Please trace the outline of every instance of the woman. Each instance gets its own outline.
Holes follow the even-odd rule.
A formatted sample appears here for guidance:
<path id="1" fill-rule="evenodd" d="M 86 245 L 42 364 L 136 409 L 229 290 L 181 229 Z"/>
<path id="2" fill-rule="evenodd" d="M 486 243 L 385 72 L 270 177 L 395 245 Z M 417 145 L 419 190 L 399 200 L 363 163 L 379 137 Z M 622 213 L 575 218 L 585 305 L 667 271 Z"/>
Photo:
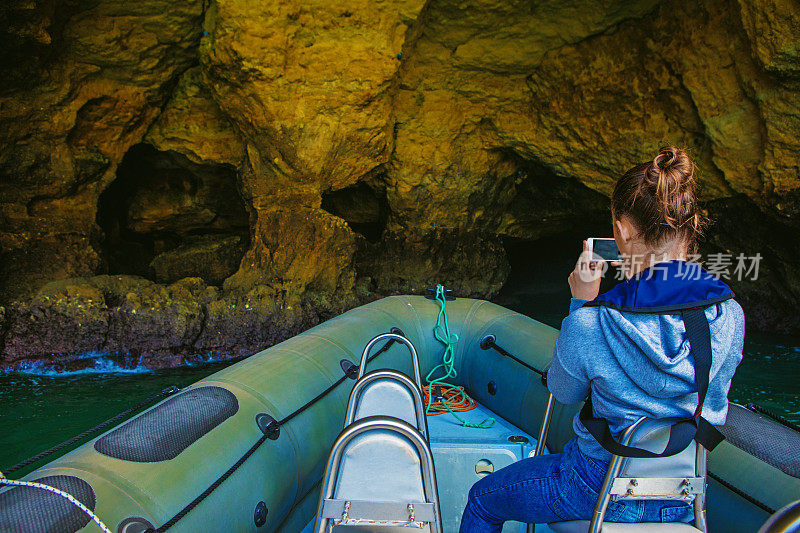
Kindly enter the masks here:
<path id="1" fill-rule="evenodd" d="M 694 165 L 686 152 L 675 147 L 664 147 L 652 161 L 635 166 L 618 179 L 611 200 L 614 237 L 621 254 L 623 271 L 628 279 L 607 294 L 598 296 L 601 270 L 591 259 L 586 247 L 568 281 L 572 295 L 569 315 L 564 319 L 548 376 L 548 387 L 558 401 L 570 404 L 591 398 L 590 416 L 606 420 L 615 436 L 641 417 L 657 418 L 701 416 L 712 425 L 724 425 L 728 407 L 727 395 L 734 372 L 741 360 L 744 337 L 744 313 L 727 286 L 686 259 L 695 248 L 704 223 L 695 196 Z M 540 523 L 590 518 L 611 457 L 576 415 L 573 425 L 576 435 L 566 444 L 563 453 L 525 459 L 480 480 L 472 487 L 461 524 L 461 533 L 501 532 L 504 520 Z M 686 310 L 699 301 L 701 320 L 704 312 L 711 336 L 711 366 L 705 402 L 699 398 L 694 359 L 682 312 L 664 313 L 664 302 L 674 300 Z M 689 522 L 694 518 L 690 504 L 678 501 L 627 501 L 610 501 L 605 520 L 611 522 Z"/>

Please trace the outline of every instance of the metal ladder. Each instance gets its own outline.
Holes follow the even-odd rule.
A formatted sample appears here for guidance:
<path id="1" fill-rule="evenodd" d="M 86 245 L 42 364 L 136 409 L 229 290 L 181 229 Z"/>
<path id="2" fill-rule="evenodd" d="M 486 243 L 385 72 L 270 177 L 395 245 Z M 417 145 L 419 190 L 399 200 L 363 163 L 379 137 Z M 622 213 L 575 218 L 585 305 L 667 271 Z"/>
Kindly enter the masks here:
<path id="1" fill-rule="evenodd" d="M 344 428 L 334 443 L 327 463 L 314 529 L 316 533 L 341 532 L 366 532 L 385 533 L 415 529 L 431 533 L 441 533 L 442 529 L 433 459 L 428 441 L 428 431 L 422 396 L 418 356 L 412 343 L 400 335 L 388 333 L 372 338 L 363 351 L 358 377 L 349 399 Z M 371 348 L 383 340 L 393 340 L 406 346 L 411 354 L 415 380 L 402 373 L 392 370 L 378 370 L 366 373 L 366 365 Z"/>

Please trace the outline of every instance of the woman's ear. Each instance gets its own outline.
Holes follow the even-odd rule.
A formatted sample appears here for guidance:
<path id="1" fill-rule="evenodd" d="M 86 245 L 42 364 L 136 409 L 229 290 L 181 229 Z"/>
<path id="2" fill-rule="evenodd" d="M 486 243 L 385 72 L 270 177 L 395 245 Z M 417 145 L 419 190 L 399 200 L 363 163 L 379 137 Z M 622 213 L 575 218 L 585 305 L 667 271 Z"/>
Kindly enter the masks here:
<path id="1" fill-rule="evenodd" d="M 614 225 L 617 233 L 622 242 L 626 244 L 631 241 L 632 235 L 632 229 L 630 224 L 625 218 L 618 220 L 614 220 Z"/>

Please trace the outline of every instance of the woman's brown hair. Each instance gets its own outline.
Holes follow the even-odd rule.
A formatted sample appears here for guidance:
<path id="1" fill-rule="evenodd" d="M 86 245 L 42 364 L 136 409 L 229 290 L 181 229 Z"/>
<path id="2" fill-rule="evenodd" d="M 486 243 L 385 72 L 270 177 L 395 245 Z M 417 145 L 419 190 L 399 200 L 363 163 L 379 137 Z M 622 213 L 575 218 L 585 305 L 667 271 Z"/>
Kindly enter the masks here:
<path id="1" fill-rule="evenodd" d="M 686 243 L 690 251 L 694 251 L 705 224 L 705 220 L 698 207 L 695 189 L 695 166 L 687 152 L 674 146 L 668 146 L 660 149 L 658 154 L 652 161 L 639 164 L 628 170 L 617 182 L 612 196 L 611 207 L 614 218 L 618 219 L 624 215 L 630 218 L 647 244 L 656 246 L 676 238 Z"/>

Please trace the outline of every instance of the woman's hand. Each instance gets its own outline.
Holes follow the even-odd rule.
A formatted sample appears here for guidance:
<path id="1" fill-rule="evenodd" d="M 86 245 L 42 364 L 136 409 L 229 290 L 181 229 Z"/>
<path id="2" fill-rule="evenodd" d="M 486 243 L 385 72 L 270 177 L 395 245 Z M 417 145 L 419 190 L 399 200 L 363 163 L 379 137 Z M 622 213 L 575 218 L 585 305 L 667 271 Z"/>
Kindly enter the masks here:
<path id="1" fill-rule="evenodd" d="M 602 262 L 594 260 L 591 253 L 588 248 L 588 244 L 585 239 L 583 242 L 583 251 L 579 257 L 578 261 L 575 268 L 568 278 L 568 282 L 571 290 L 572 297 L 584 300 L 592 300 L 596 298 L 599 293 L 600 285 L 603 272 L 603 266 Z"/>

